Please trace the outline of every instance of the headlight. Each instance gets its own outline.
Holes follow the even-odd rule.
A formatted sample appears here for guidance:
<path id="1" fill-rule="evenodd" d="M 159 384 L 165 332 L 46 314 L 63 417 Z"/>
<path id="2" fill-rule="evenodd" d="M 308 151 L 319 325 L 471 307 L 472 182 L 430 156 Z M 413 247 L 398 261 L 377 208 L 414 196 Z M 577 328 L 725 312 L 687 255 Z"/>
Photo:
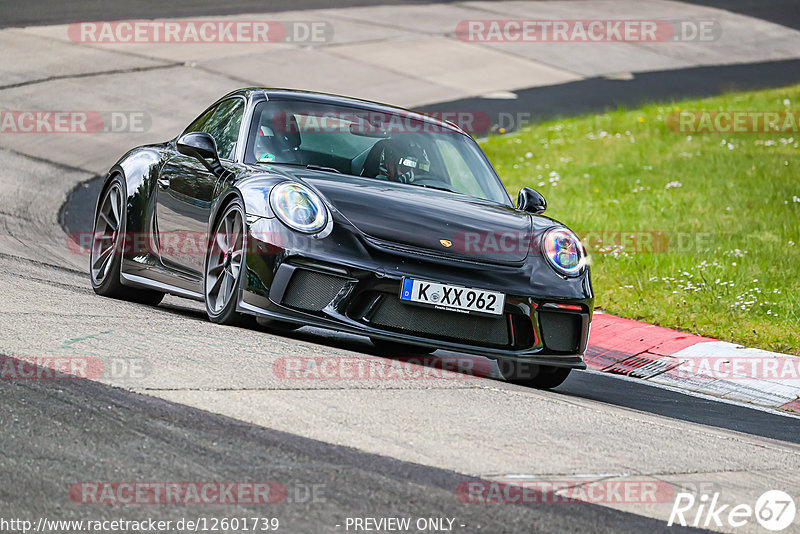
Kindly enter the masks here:
<path id="1" fill-rule="evenodd" d="M 305 233 L 316 233 L 320 231 L 326 226 L 328 215 L 326 207 L 318 195 L 308 188 L 298 183 L 290 182 L 284 182 L 274 186 L 270 193 L 270 206 L 280 220 L 292 229 Z"/>
<path id="2" fill-rule="evenodd" d="M 552 266 L 561 274 L 569 276 L 575 276 L 581 273 L 584 268 L 586 263 L 586 259 L 582 244 L 576 235 L 572 232 L 563 228 L 554 228 L 545 233 L 542 243 L 542 252 Z"/>

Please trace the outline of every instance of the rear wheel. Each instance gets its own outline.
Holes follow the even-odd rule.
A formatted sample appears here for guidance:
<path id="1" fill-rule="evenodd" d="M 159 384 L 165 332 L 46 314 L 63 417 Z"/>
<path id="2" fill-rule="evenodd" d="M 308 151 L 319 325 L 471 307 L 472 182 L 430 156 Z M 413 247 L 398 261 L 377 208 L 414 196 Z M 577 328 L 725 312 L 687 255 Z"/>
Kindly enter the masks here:
<path id="1" fill-rule="evenodd" d="M 415 354 L 429 354 L 435 351 L 435 347 L 424 346 L 375 338 L 370 337 L 370 340 L 379 352 L 392 355 Z"/>
<path id="2" fill-rule="evenodd" d="M 101 195 L 95 218 L 90 257 L 90 276 L 93 289 L 97 294 L 108 297 L 127 300 L 156 306 L 164 297 L 164 293 L 150 290 L 127 287 L 121 283 L 120 277 L 126 209 L 124 182 L 120 176 L 115 176 Z"/>
<path id="3" fill-rule="evenodd" d="M 549 389 L 554 388 L 562 384 L 567 378 L 571 372 L 570 368 L 539 365 L 511 360 L 499 360 L 497 363 L 503 377 L 508 381 L 517 384 L 540 389 Z"/>
<path id="4" fill-rule="evenodd" d="M 225 206 L 215 224 L 211 238 L 211 245 L 205 260 L 204 297 L 207 314 L 211 321 L 218 324 L 233 325 L 242 325 L 250 320 L 250 316 L 244 316 L 236 311 L 240 283 L 244 269 L 244 255 L 246 240 L 242 202 L 236 198 Z"/>

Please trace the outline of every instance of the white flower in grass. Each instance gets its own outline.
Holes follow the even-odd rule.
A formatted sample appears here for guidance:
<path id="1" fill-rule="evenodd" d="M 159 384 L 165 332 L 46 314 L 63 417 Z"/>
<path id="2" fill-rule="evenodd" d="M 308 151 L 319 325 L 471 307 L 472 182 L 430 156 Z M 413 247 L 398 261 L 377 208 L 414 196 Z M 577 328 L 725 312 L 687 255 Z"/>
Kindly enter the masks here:
<path id="1" fill-rule="evenodd" d="M 748 253 L 748 251 L 746 250 L 741 250 L 737 248 L 731 251 L 724 251 L 723 254 L 727 256 L 742 257 Z"/>
<path id="2" fill-rule="evenodd" d="M 667 183 L 665 188 L 668 189 L 673 188 L 677 188 L 682 187 L 682 183 L 678 181 L 673 181 L 668 183 Z"/>

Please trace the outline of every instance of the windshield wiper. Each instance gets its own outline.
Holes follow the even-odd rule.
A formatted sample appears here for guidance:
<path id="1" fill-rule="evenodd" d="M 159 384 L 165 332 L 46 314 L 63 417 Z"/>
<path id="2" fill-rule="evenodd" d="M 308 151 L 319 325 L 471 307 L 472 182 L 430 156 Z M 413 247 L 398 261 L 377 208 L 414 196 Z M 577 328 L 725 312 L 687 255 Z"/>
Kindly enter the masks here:
<path id="1" fill-rule="evenodd" d="M 339 169 L 335 169 L 332 167 L 326 167 L 323 165 L 307 165 L 303 163 L 291 163 L 287 161 L 259 161 L 255 163 L 259 163 L 265 165 L 288 165 L 292 167 L 304 167 L 313 171 L 317 171 L 334 172 L 337 174 L 343 174 Z"/>
<path id="2" fill-rule="evenodd" d="M 458 191 L 448 188 L 445 187 L 426 184 L 418 183 L 414 184 L 412 181 L 410 185 L 415 185 L 421 187 L 433 189 L 443 191 L 450 192 L 459 193 Z"/>
<path id="3" fill-rule="evenodd" d="M 310 164 L 305 166 L 307 169 L 316 170 L 335 173 L 342 174 L 338 169 L 330 167 L 318 165 Z"/>
<path id="4" fill-rule="evenodd" d="M 284 165 L 298 167 L 303 167 L 312 170 L 318 170 L 322 171 L 335 173 L 342 174 L 338 169 L 330 167 L 312 164 L 306 164 L 290 162 L 279 162 L 274 161 L 270 162 L 256 162 L 264 165 Z"/>

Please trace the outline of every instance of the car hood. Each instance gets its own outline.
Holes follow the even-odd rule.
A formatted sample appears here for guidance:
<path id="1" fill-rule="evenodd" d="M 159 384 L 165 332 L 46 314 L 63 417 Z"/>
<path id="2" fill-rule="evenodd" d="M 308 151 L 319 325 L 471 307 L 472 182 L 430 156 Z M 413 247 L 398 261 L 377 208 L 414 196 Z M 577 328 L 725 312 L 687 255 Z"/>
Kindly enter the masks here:
<path id="1" fill-rule="evenodd" d="M 508 264 L 518 264 L 527 258 L 532 224 L 531 216 L 514 208 L 476 199 L 470 196 L 386 181 L 300 169 L 293 169 L 287 173 L 316 189 L 331 203 L 334 208 L 362 233 L 385 244 L 403 246 L 432 253 L 474 261 Z"/>

